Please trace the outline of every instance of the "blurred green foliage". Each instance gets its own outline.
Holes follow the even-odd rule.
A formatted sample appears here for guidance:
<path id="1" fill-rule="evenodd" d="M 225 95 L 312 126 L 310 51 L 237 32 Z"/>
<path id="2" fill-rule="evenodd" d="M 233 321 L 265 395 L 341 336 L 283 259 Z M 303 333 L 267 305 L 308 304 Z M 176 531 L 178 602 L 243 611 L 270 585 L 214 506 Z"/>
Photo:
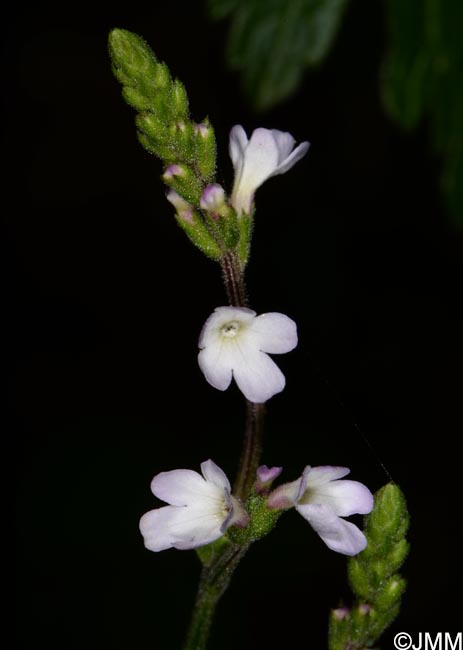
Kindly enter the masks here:
<path id="1" fill-rule="evenodd" d="M 449 208 L 459 225 L 463 226 L 463 42 L 462 34 L 463 24 L 463 1 L 454 0 L 387 0 L 388 36 L 388 49 L 383 66 L 382 83 L 383 100 L 387 111 L 402 127 L 409 130 L 415 128 L 426 118 L 429 123 L 430 133 L 436 152 L 444 157 L 442 184 Z"/>
<path id="2" fill-rule="evenodd" d="M 245 93 L 256 110 L 265 110 L 285 99 L 296 90 L 301 81 L 306 68 L 316 66 L 324 59 L 336 34 L 347 0 L 208 0 L 212 18 L 219 19 L 230 16 L 231 22 L 227 51 L 227 56 L 230 67 L 241 72 Z"/>
<path id="3" fill-rule="evenodd" d="M 425 122 L 429 125 L 430 135 L 435 151 L 443 159 L 442 186 L 449 211 L 459 225 L 463 227 L 463 0 L 385 0 L 386 34 L 386 52 L 380 74 L 381 90 L 385 110 L 403 129 L 410 130 Z M 215 19 L 229 18 L 230 24 L 227 52 L 228 65 L 241 73 L 244 90 L 255 110 L 269 109 L 288 98 L 302 82 L 304 71 L 321 63 L 328 53 L 340 26 L 347 0 L 208 0 L 210 15 Z"/>

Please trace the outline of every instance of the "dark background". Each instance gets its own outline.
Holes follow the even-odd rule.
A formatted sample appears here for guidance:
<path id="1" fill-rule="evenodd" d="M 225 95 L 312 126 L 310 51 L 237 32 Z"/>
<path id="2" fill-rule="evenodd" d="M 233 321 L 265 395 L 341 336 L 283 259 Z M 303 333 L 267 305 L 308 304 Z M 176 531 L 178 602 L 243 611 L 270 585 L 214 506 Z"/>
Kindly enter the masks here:
<path id="1" fill-rule="evenodd" d="M 139 516 L 156 505 L 148 484 L 159 470 L 197 466 L 210 456 L 232 477 L 240 450 L 244 404 L 237 390 L 215 392 L 204 380 L 196 364 L 197 339 L 202 324 L 213 308 L 226 302 L 218 267 L 201 256 L 177 227 L 159 179 L 162 167 L 136 141 L 132 110 L 123 103 L 106 54 L 107 32 L 116 25 L 140 33 L 188 88 L 193 117 L 199 121 L 208 114 L 217 131 L 220 156 L 218 180 L 231 188 L 232 172 L 227 152 L 229 129 L 237 123 L 292 131 L 297 140 L 311 140 L 310 153 L 288 174 L 271 180 L 257 192 L 257 225 L 247 279 L 252 306 L 258 311 L 283 311 L 298 321 L 300 346 L 277 361 L 287 376 L 287 390 L 269 403 L 264 462 L 284 465 L 286 481 L 296 478 L 306 464 L 337 464 L 352 467 L 352 476 L 376 490 L 388 480 L 378 458 L 404 490 L 410 507 L 412 552 L 403 570 L 410 583 L 401 615 L 381 643 L 391 648 L 394 631 L 456 632 L 461 621 L 460 572 L 461 463 L 458 444 L 462 431 L 458 308 L 461 301 L 461 237 L 444 214 L 438 185 L 439 161 L 431 155 L 426 126 L 407 136 L 385 118 L 379 99 L 378 75 L 385 42 L 381 5 L 363 0 L 351 4 L 333 51 L 321 69 L 307 75 L 303 87 L 293 100 L 260 117 L 245 104 L 237 76 L 226 71 L 223 52 L 227 25 L 209 23 L 202 4 L 133 5 L 124 10 L 81 4 L 22 6 L 9 16 L 5 52 L 6 137 L 10 198 L 7 208 L 7 282 L 15 363 L 10 390 L 17 444 L 18 598 L 18 647 L 57 649 L 179 648 L 194 596 L 199 564 L 193 552 L 148 553 L 137 530 Z M 325 648 L 328 609 L 349 598 L 343 557 L 330 552 L 302 519 L 291 512 L 245 559 L 220 607 L 211 648 Z"/>

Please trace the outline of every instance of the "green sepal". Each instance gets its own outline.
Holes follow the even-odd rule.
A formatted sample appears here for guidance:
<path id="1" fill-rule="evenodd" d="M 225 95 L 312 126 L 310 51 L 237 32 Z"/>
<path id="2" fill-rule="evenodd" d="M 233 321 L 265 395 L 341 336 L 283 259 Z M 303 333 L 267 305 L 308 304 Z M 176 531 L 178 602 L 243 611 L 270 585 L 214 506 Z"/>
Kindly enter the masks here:
<path id="1" fill-rule="evenodd" d="M 180 80 L 176 79 L 173 82 L 171 92 L 171 107 L 174 119 L 178 121 L 183 121 L 188 119 L 189 113 L 189 105 L 188 98 L 185 87 Z"/>
<path id="2" fill-rule="evenodd" d="M 369 600 L 371 587 L 370 586 L 369 576 L 364 563 L 359 560 L 358 557 L 353 557 L 348 563 L 348 574 L 350 586 L 352 590 L 361 601 L 368 602 Z"/>
<path id="3" fill-rule="evenodd" d="M 231 540 L 241 545 L 256 541 L 269 534 L 276 524 L 281 515 L 281 511 L 271 510 L 267 507 L 267 499 L 258 495 L 251 495 L 247 501 L 246 505 L 246 509 L 249 515 L 249 524 L 244 528 L 233 527 L 228 530 L 228 534 Z"/>
<path id="4" fill-rule="evenodd" d="M 180 121 L 169 126 L 169 136 L 172 143 L 175 143 L 175 146 L 179 160 L 187 161 L 190 165 L 195 163 L 194 152 L 194 145 L 193 126 L 191 122 Z"/>
<path id="5" fill-rule="evenodd" d="M 229 213 L 223 219 L 226 224 L 226 229 L 225 242 L 228 249 L 233 250 L 238 246 L 240 238 L 240 225 L 236 213 L 237 212 L 233 209 L 231 207 Z"/>
<path id="6" fill-rule="evenodd" d="M 224 535 L 219 538 L 213 542 L 204 546 L 195 549 L 198 556 L 201 562 L 205 567 L 209 566 L 213 563 L 216 558 L 220 556 L 226 547 L 230 545 L 230 540 L 227 535 Z"/>
<path id="7" fill-rule="evenodd" d="M 166 164 L 172 164 L 177 159 L 175 149 L 170 146 L 170 144 L 164 144 L 149 136 L 141 130 L 137 130 L 137 138 L 144 148 L 151 153 L 163 159 Z"/>
<path id="8" fill-rule="evenodd" d="M 350 622 L 349 639 L 354 642 L 360 642 L 364 639 L 371 624 L 371 619 L 375 617 L 374 610 L 364 605 L 358 605 L 351 610 L 350 617 Z"/>
<path id="9" fill-rule="evenodd" d="M 215 233 L 217 238 L 221 243 L 225 253 L 234 250 L 238 244 L 239 236 L 239 232 L 235 210 L 230 209 L 225 216 L 219 215 L 212 216 L 206 212 L 205 217 L 211 231 Z"/>
<path id="10" fill-rule="evenodd" d="M 168 142 L 166 130 L 165 126 L 161 120 L 154 114 L 148 111 L 144 111 L 136 115 L 136 124 L 138 129 L 144 133 L 149 139 L 162 144 Z"/>
<path id="11" fill-rule="evenodd" d="M 151 105 L 151 101 L 145 94 L 135 87 L 125 85 L 122 90 L 123 97 L 127 104 L 139 111 L 144 111 L 149 109 Z"/>
<path id="12" fill-rule="evenodd" d="M 215 176 L 216 170 L 216 140 L 214 130 L 207 117 L 202 124 L 197 126 L 195 132 L 195 159 L 197 167 L 203 179 L 206 184 L 210 183 Z"/>
<path id="13" fill-rule="evenodd" d="M 115 74 L 124 83 L 129 82 L 133 84 L 137 81 L 144 84 L 148 78 L 154 80 L 158 63 L 154 53 L 144 40 L 138 35 L 127 30 L 114 28 L 109 35 L 109 43 L 110 53 L 115 70 Z"/>
<path id="14" fill-rule="evenodd" d="M 331 610 L 330 614 L 328 644 L 329 650 L 345 650 L 345 642 L 350 636 L 351 619 L 350 612 L 343 614 L 342 619 L 338 615 L 338 610 Z"/>
<path id="15" fill-rule="evenodd" d="M 386 581 L 386 583 L 381 585 L 375 598 L 375 605 L 379 610 L 386 611 L 391 609 L 402 596 L 406 588 L 406 580 L 399 576 L 395 575 Z"/>
<path id="16" fill-rule="evenodd" d="M 237 218 L 239 230 L 239 240 L 237 246 L 237 251 L 242 268 L 245 267 L 249 258 L 252 235 L 253 231 L 254 219 L 253 213 L 248 215 L 244 213 L 239 217 Z"/>
<path id="17" fill-rule="evenodd" d="M 199 205 L 203 187 L 192 169 L 186 165 L 180 165 L 183 173 L 173 176 L 168 177 L 165 173 L 162 178 L 167 185 L 173 189 L 189 203 L 195 206 L 195 207 Z"/>
<path id="18" fill-rule="evenodd" d="M 208 257 L 216 261 L 217 261 L 223 256 L 223 251 L 213 237 L 200 217 L 196 212 L 193 212 L 191 220 L 185 219 L 176 214 L 176 221 L 185 232 L 192 243 L 204 253 Z"/>

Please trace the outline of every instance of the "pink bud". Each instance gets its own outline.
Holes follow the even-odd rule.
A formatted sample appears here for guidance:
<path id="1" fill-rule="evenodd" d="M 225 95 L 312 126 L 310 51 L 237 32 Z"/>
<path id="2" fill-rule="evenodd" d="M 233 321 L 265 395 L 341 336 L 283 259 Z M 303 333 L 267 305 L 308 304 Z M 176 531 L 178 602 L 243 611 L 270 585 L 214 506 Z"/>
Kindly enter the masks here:
<path id="1" fill-rule="evenodd" d="M 218 184 L 209 184 L 204 190 L 201 196 L 200 205 L 201 209 L 206 210 L 204 211 L 215 213 L 219 213 L 224 206 L 225 202 L 225 193 L 222 187 Z"/>
<path id="2" fill-rule="evenodd" d="M 170 180 L 175 177 L 179 176 L 183 176 L 185 175 L 185 171 L 183 167 L 177 164 L 172 164 L 167 167 L 163 175 L 163 179 L 166 180 Z"/>
<path id="3" fill-rule="evenodd" d="M 283 467 L 275 467 L 269 468 L 265 465 L 261 465 L 257 470 L 257 477 L 260 482 L 264 484 L 268 484 L 277 478 L 282 472 Z"/>
<path id="4" fill-rule="evenodd" d="M 178 217 L 184 221 L 191 223 L 193 223 L 193 212 L 192 208 L 191 208 L 187 210 L 183 210 L 179 212 L 178 213 Z"/>
<path id="5" fill-rule="evenodd" d="M 166 195 L 167 200 L 174 206 L 177 212 L 178 217 L 186 221 L 191 223 L 193 220 L 193 209 L 191 205 L 186 201 L 176 192 L 171 188 Z"/>
<path id="6" fill-rule="evenodd" d="M 196 133 L 200 135 L 204 139 L 208 134 L 210 130 L 210 129 L 206 124 L 202 123 L 195 125 L 194 129 Z"/>
<path id="7" fill-rule="evenodd" d="M 348 618 L 350 614 L 350 610 L 346 607 L 342 607 L 334 610 L 332 610 L 333 616 L 338 620 L 342 620 Z"/>

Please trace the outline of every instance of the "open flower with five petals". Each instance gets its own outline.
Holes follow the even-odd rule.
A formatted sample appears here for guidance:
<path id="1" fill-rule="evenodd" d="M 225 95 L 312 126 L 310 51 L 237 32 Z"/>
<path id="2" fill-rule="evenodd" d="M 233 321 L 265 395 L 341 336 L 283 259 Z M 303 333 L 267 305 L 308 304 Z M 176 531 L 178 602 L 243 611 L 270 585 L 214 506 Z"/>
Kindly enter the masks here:
<path id="1" fill-rule="evenodd" d="M 340 480 L 350 472 L 349 468 L 327 466 L 313 467 L 307 466 L 301 477 L 295 481 L 279 486 L 269 496 L 267 503 L 270 509 L 287 509 L 293 507 L 308 521 L 330 549 L 346 555 L 353 556 L 357 554 L 366 547 L 367 541 L 364 535 L 356 525 L 342 518 L 354 514 L 367 514 L 373 509 L 374 501 L 370 490 L 364 485 L 356 481 L 346 480 Z"/>
<path id="2" fill-rule="evenodd" d="M 296 323 L 282 313 L 268 313 L 257 316 L 255 312 L 247 308 L 229 307 L 218 307 L 207 320 L 200 335 L 199 344 L 201 350 L 198 357 L 199 365 L 207 380 L 211 385 L 222 391 L 228 388 L 233 377 L 246 398 L 252 403 L 262 403 L 283 390 L 285 383 L 284 375 L 267 353 L 276 354 L 288 352 L 297 346 L 297 332 Z"/>
<path id="3" fill-rule="evenodd" d="M 172 547 L 183 550 L 195 548 L 211 543 L 223 535 L 230 525 L 245 526 L 248 521 L 248 516 L 242 505 L 231 493 L 231 486 L 225 473 L 210 459 L 201 464 L 202 475 L 189 469 L 180 469 L 160 473 L 153 478 L 151 488 L 154 495 L 170 505 L 149 511 L 141 517 L 140 529 L 147 549 L 158 552 Z"/>
<path id="4" fill-rule="evenodd" d="M 284 173 L 293 167 L 308 151 L 309 143 L 304 141 L 295 148 L 295 141 L 290 133 L 262 128 L 254 130 L 249 140 L 242 126 L 238 124 L 232 128 L 230 135 L 229 150 L 235 173 L 231 202 L 239 217 L 243 212 L 250 215 L 255 192 L 268 178 Z"/>

